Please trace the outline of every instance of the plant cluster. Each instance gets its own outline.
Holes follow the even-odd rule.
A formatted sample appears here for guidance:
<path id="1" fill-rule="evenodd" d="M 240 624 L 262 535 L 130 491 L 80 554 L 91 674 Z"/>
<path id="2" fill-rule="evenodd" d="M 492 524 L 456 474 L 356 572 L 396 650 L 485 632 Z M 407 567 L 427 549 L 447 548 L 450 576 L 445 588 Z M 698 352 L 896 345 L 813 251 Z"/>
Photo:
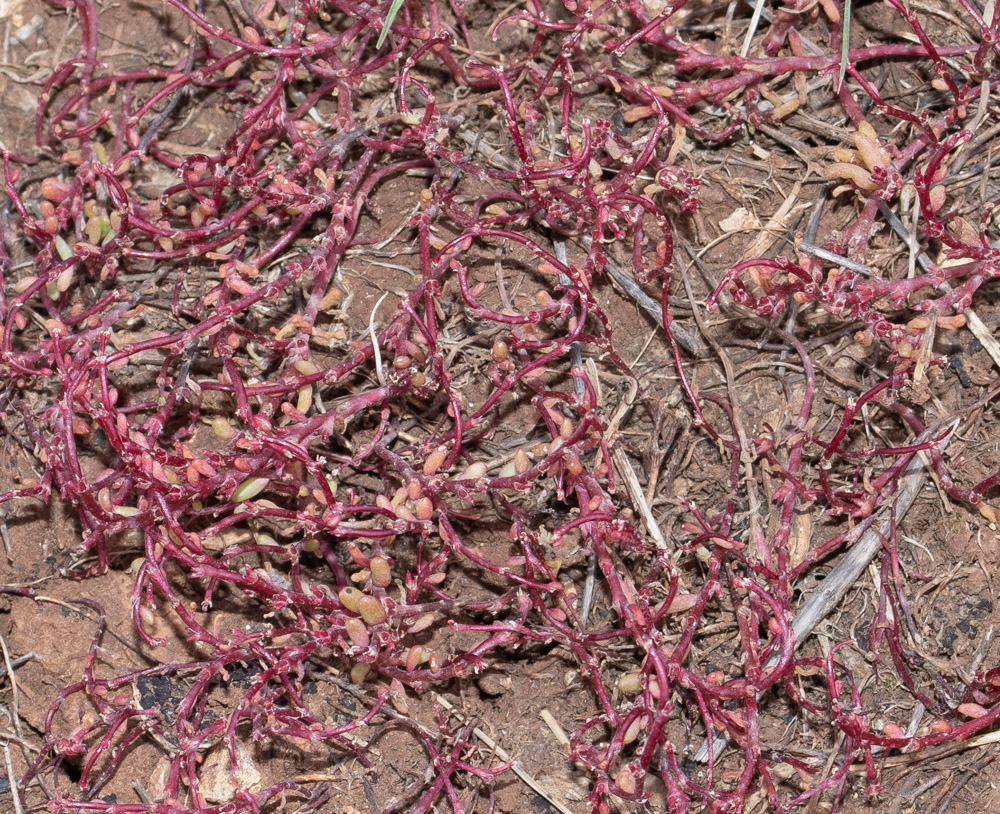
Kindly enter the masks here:
<path id="1" fill-rule="evenodd" d="M 840 797 L 860 761 L 869 791 L 879 789 L 881 755 L 969 737 L 1000 718 L 1000 670 L 955 687 L 907 646 L 906 580 L 893 537 L 887 539 L 868 647 L 929 711 L 917 733 L 878 718 L 839 652 L 799 654 L 791 628 L 797 583 L 851 543 L 893 499 L 908 461 L 923 450 L 952 498 L 979 505 L 998 478 L 959 486 L 936 445 L 948 433 L 900 395 L 922 369 L 934 329 L 959 329 L 977 288 L 998 275 L 991 201 L 975 223 L 949 208 L 948 183 L 971 116 L 992 101 L 998 26 L 965 0 L 951 8 L 968 25 L 940 46 L 901 0 L 888 0 L 911 39 L 853 47 L 837 97 L 852 125 L 854 149 L 838 148 L 821 169 L 858 217 L 822 247 L 850 262 L 839 266 L 814 255 L 751 259 L 723 274 L 711 304 L 726 295 L 766 320 L 809 303 L 885 351 L 891 371 L 821 423 L 812 345 L 775 326 L 766 352 L 786 353 L 797 404 L 790 422 L 750 436 L 734 402 L 698 387 L 676 319 L 675 224 L 695 207 L 699 183 L 684 156 L 685 139 L 724 146 L 809 104 L 804 80 L 835 79 L 841 64 L 837 3 L 790 0 L 761 33 L 760 57 L 744 57 L 688 21 L 703 13 L 681 2 L 526 0 L 505 10 L 488 30 L 503 50 L 467 27 L 470 4 L 276 0 L 212 10 L 164 0 L 193 32 L 177 65 L 120 70 L 104 60 L 95 0 L 58 1 L 78 18 L 79 43 L 42 88 L 34 156 L 3 155 L 5 248 L 0 259 L 0 404 L 10 436 L 36 456 L 41 477 L 3 495 L 4 501 L 61 497 L 76 512 L 84 578 L 135 556 L 121 541 L 140 537 L 132 601 L 135 630 L 150 649 L 162 646 L 162 619 L 181 624 L 193 657 L 119 675 L 101 659 L 101 625 L 80 680 L 58 694 L 38 759 L 21 781 L 20 794 L 45 778 L 53 812 L 262 812 L 293 799 L 301 812 L 323 810 L 328 791 L 297 779 L 279 779 L 220 803 L 200 790 L 203 751 L 222 742 L 237 765 L 240 740 L 322 744 L 367 762 L 366 742 L 383 727 L 406 727 L 423 745 L 429 770 L 386 810 L 465 809 L 468 788 L 503 771 L 474 757 L 472 726 L 427 728 L 410 712 L 425 693 L 540 645 L 559 647 L 592 687 L 596 714 L 572 734 L 570 756 L 590 774 L 593 811 L 663 789 L 671 811 L 740 811 L 755 794 L 782 812 L 824 793 Z M 686 504 L 682 536 L 658 547 L 636 518 L 613 461 L 622 444 L 598 375 L 635 380 L 598 295 L 615 256 L 627 257 L 637 281 L 655 292 L 694 440 L 708 440 L 729 472 L 728 496 L 714 506 Z M 905 193 L 917 196 L 920 240 L 939 243 L 942 254 L 916 275 L 864 274 L 881 209 Z M 762 722 L 769 689 L 843 737 L 834 766 L 784 753 Z M 99 795 L 135 743 L 155 739 L 171 760 L 160 801 L 105 803 Z M 343 271 L 353 257 L 397 257 L 409 264 L 409 288 L 366 305 L 367 326 L 348 319 L 354 285 Z M 933 77 L 933 102 L 911 110 L 883 99 L 869 68 L 903 62 Z M 346 723 L 322 711 L 302 689 L 318 669 L 337 671 L 367 706 Z M 163 134 L 212 107 L 227 125 L 217 148 L 182 155 Z M 391 184 L 415 185 L 413 213 L 387 241 L 369 239 L 381 191 Z M 795 514 L 804 510 L 851 522 L 793 563 L 789 546 Z M 581 575 L 561 568 L 570 547 L 591 557 L 610 609 L 600 621 L 583 610 Z M 128 689 L 144 676 L 174 676 L 184 692 L 173 710 L 144 707 Z M 736 633 L 734 664 L 724 672 L 699 655 L 707 626 L 729 619 Z M 897 418 L 896 446 L 859 443 L 857 417 L 873 404 Z M 779 481 L 754 522 L 745 522 L 755 462 L 766 462 Z M 238 703 L 220 717 L 211 699 L 239 665 L 254 666 Z M 238 601 L 254 623 L 210 626 L 205 612 Z M 503 524 L 510 556 L 498 559 L 480 545 L 484 523 Z M 531 296 L 513 296 L 505 259 L 520 263 Z M 528 434 L 515 439 L 504 425 L 515 409 L 531 411 Z M 812 46 L 806 28 L 830 31 L 826 48 Z M 689 761 L 704 738 L 711 756 L 706 767 Z M 450 630 L 472 645 L 435 648 Z M 77 764 L 80 782 L 67 785 L 61 766 Z M 617 100 L 618 111 L 593 106 L 594 95 Z M 392 84 L 382 100 L 374 76 Z"/>

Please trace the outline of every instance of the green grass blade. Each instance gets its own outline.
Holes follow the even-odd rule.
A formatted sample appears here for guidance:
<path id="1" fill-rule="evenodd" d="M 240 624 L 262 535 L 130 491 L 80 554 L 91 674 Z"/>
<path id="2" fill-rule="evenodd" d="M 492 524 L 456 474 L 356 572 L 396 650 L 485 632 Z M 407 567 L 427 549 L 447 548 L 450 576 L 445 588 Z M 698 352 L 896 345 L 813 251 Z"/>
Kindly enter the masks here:
<path id="1" fill-rule="evenodd" d="M 393 23 L 399 11 L 403 7 L 404 0 L 393 0 L 383 24 L 377 43 L 376 48 L 381 48 L 385 41 Z M 846 0 L 849 9 L 849 4 L 850 0 Z"/>
<path id="2" fill-rule="evenodd" d="M 841 28 L 841 49 L 839 73 L 836 90 L 839 93 L 844 81 L 846 73 L 849 51 L 851 14 L 852 0 L 843 0 L 843 16 Z"/>

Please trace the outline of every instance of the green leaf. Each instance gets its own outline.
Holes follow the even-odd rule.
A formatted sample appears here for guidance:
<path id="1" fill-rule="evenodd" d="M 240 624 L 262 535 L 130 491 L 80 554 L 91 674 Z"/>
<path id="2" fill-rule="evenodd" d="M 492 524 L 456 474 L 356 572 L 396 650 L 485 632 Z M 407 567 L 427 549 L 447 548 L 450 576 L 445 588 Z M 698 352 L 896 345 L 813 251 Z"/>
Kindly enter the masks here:
<path id="1" fill-rule="evenodd" d="M 260 494 L 269 485 L 269 479 L 262 477 L 253 477 L 245 480 L 237 487 L 233 494 L 232 501 L 240 503 L 250 500 Z"/>
<path id="2" fill-rule="evenodd" d="M 59 235 L 54 236 L 54 245 L 61 260 L 66 261 L 74 255 L 74 251 L 65 240 Z"/>

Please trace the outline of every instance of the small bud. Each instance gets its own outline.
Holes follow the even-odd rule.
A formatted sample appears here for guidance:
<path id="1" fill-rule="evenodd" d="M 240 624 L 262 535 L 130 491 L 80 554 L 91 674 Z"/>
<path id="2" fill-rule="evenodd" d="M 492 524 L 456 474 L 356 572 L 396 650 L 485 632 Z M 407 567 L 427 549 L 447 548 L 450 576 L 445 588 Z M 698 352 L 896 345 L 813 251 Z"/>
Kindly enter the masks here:
<path id="1" fill-rule="evenodd" d="M 636 717 L 628 726 L 623 736 L 623 745 L 628 745 L 634 742 L 644 727 L 644 718 L 640 717 Z"/>
<path id="2" fill-rule="evenodd" d="M 405 663 L 405 667 L 408 672 L 413 672 L 419 667 L 423 660 L 423 648 L 419 645 L 413 645 L 407 652 Z"/>
<path id="3" fill-rule="evenodd" d="M 471 479 L 473 480 L 481 478 L 485 476 L 487 472 L 487 468 L 485 462 L 477 461 L 469 465 L 462 477 L 464 479 Z"/>
<path id="4" fill-rule="evenodd" d="M 26 276 L 16 281 L 13 286 L 15 293 L 22 293 L 36 283 L 38 279 L 37 276 Z"/>
<path id="5" fill-rule="evenodd" d="M 616 784 L 627 794 L 634 794 L 637 787 L 634 775 L 628 766 L 621 769 L 616 776 Z"/>
<path id="6" fill-rule="evenodd" d="M 61 260 L 67 260 L 72 257 L 74 253 L 73 250 L 65 240 L 60 235 L 56 235 L 53 242 L 56 250 Z"/>
<path id="7" fill-rule="evenodd" d="M 307 385 L 300 388 L 297 395 L 296 410 L 300 413 L 304 415 L 308 413 L 312 405 L 313 394 L 313 390 L 311 386 Z"/>
<path id="8" fill-rule="evenodd" d="M 640 692 L 642 688 L 641 672 L 637 671 L 631 671 L 622 674 L 618 680 L 618 687 L 622 692 L 632 694 Z"/>
<path id="9" fill-rule="evenodd" d="M 439 446 L 429 454 L 424 463 L 423 468 L 423 474 L 428 476 L 435 474 L 444 462 L 447 456 L 447 449 L 443 446 Z"/>
<path id="10" fill-rule="evenodd" d="M 866 330 L 858 331 L 854 334 L 854 341 L 859 345 L 863 347 L 868 347 L 873 344 L 875 337 L 870 331 Z"/>
<path id="11" fill-rule="evenodd" d="M 576 454 L 571 452 L 567 457 L 566 464 L 566 470 L 572 475 L 580 475 L 583 471 L 583 466 L 579 458 Z"/>
<path id="12" fill-rule="evenodd" d="M 97 501 L 102 510 L 106 512 L 111 513 L 114 507 L 111 498 L 111 494 L 109 488 L 103 488 L 99 490 L 97 497 Z"/>
<path id="13" fill-rule="evenodd" d="M 238 503 L 250 500 L 264 491 L 270 482 L 268 478 L 260 477 L 253 477 L 245 480 L 237 487 L 233 494 L 232 500 Z"/>
<path id="14" fill-rule="evenodd" d="M 56 203 L 60 203 L 68 197 L 71 189 L 69 184 L 64 183 L 53 177 L 45 177 L 41 183 L 41 193 L 42 197 L 49 201 Z"/>
<path id="15" fill-rule="evenodd" d="M 75 272 L 74 266 L 66 269 L 64 269 L 57 277 L 55 281 L 55 288 L 58 294 L 66 292 L 70 287 L 74 278 Z"/>
<path id="16" fill-rule="evenodd" d="M 353 562 L 363 568 L 368 568 L 370 561 L 369 557 L 353 542 L 349 542 L 346 547 L 348 554 Z"/>
<path id="17" fill-rule="evenodd" d="M 937 213 L 944 205 L 946 198 L 946 190 L 944 186 L 940 185 L 934 185 L 929 192 L 929 200 L 930 208 L 933 213 Z"/>
<path id="18" fill-rule="evenodd" d="M 376 625 L 385 622 L 386 618 L 386 612 L 380 601 L 375 597 L 364 594 L 357 598 L 358 611 L 366 623 L 370 625 Z"/>
<path id="19" fill-rule="evenodd" d="M 371 574 L 373 584 L 379 587 L 385 588 L 391 584 L 391 570 L 388 562 L 384 557 L 376 556 L 371 558 L 369 567 Z"/>
<path id="20" fill-rule="evenodd" d="M 865 191 L 871 191 L 877 189 L 878 185 L 872 178 L 871 174 L 866 168 L 856 164 L 841 162 L 834 162 L 824 167 L 822 175 L 829 179 L 843 178 L 849 180 L 858 188 Z"/>
<path id="21" fill-rule="evenodd" d="M 957 707 L 957 711 L 963 716 L 974 719 L 982 717 L 990 713 L 987 709 L 979 704 L 970 702 L 962 704 Z"/>
<path id="22" fill-rule="evenodd" d="M 397 679 L 393 679 L 390 684 L 389 693 L 389 699 L 395 709 L 401 714 L 408 715 L 410 709 L 406 697 L 404 685 Z"/>
<path id="23" fill-rule="evenodd" d="M 862 121 L 858 128 L 853 135 L 854 141 L 862 160 L 869 169 L 887 169 L 891 162 L 888 152 L 875 131 L 867 121 Z"/>
<path id="24" fill-rule="evenodd" d="M 966 318 L 964 314 L 955 314 L 957 315 L 943 316 L 939 317 L 937 323 L 938 330 L 955 330 L 962 327 L 966 324 Z"/>
<path id="25" fill-rule="evenodd" d="M 395 508 L 395 513 L 397 517 L 408 522 L 418 522 L 418 519 L 408 507 L 404 505 L 400 505 Z"/>
<path id="26" fill-rule="evenodd" d="M 320 369 L 316 363 L 310 360 L 304 359 L 295 361 L 293 366 L 298 373 L 308 376 L 318 373 Z"/>
<path id="27" fill-rule="evenodd" d="M 361 591 L 351 586 L 348 586 L 341 589 L 338 593 L 338 597 L 342 605 L 347 609 L 355 613 L 359 613 L 360 609 L 360 599 L 363 595 Z"/>
<path id="28" fill-rule="evenodd" d="M 698 595 L 691 593 L 678 593 L 673 598 L 667 610 L 667 613 L 680 613 L 691 609 L 697 601 Z"/>
<path id="29" fill-rule="evenodd" d="M 412 479 L 407 486 L 407 496 L 410 500 L 417 501 L 422 495 L 422 487 L 420 481 L 416 479 Z"/>
<path id="30" fill-rule="evenodd" d="M 355 617 L 349 617 L 344 621 L 345 629 L 349 638 L 354 645 L 360 647 L 368 647 L 370 642 L 370 638 L 367 627 L 363 621 Z"/>
<path id="31" fill-rule="evenodd" d="M 229 419 L 222 417 L 217 417 L 212 420 L 212 430 L 215 435 L 221 439 L 226 440 L 230 439 L 236 434 Z"/>
<path id="32" fill-rule="evenodd" d="M 408 628 L 408 632 L 415 634 L 429 628 L 436 622 L 438 618 L 437 614 L 433 612 L 429 612 L 421 615 Z"/>

